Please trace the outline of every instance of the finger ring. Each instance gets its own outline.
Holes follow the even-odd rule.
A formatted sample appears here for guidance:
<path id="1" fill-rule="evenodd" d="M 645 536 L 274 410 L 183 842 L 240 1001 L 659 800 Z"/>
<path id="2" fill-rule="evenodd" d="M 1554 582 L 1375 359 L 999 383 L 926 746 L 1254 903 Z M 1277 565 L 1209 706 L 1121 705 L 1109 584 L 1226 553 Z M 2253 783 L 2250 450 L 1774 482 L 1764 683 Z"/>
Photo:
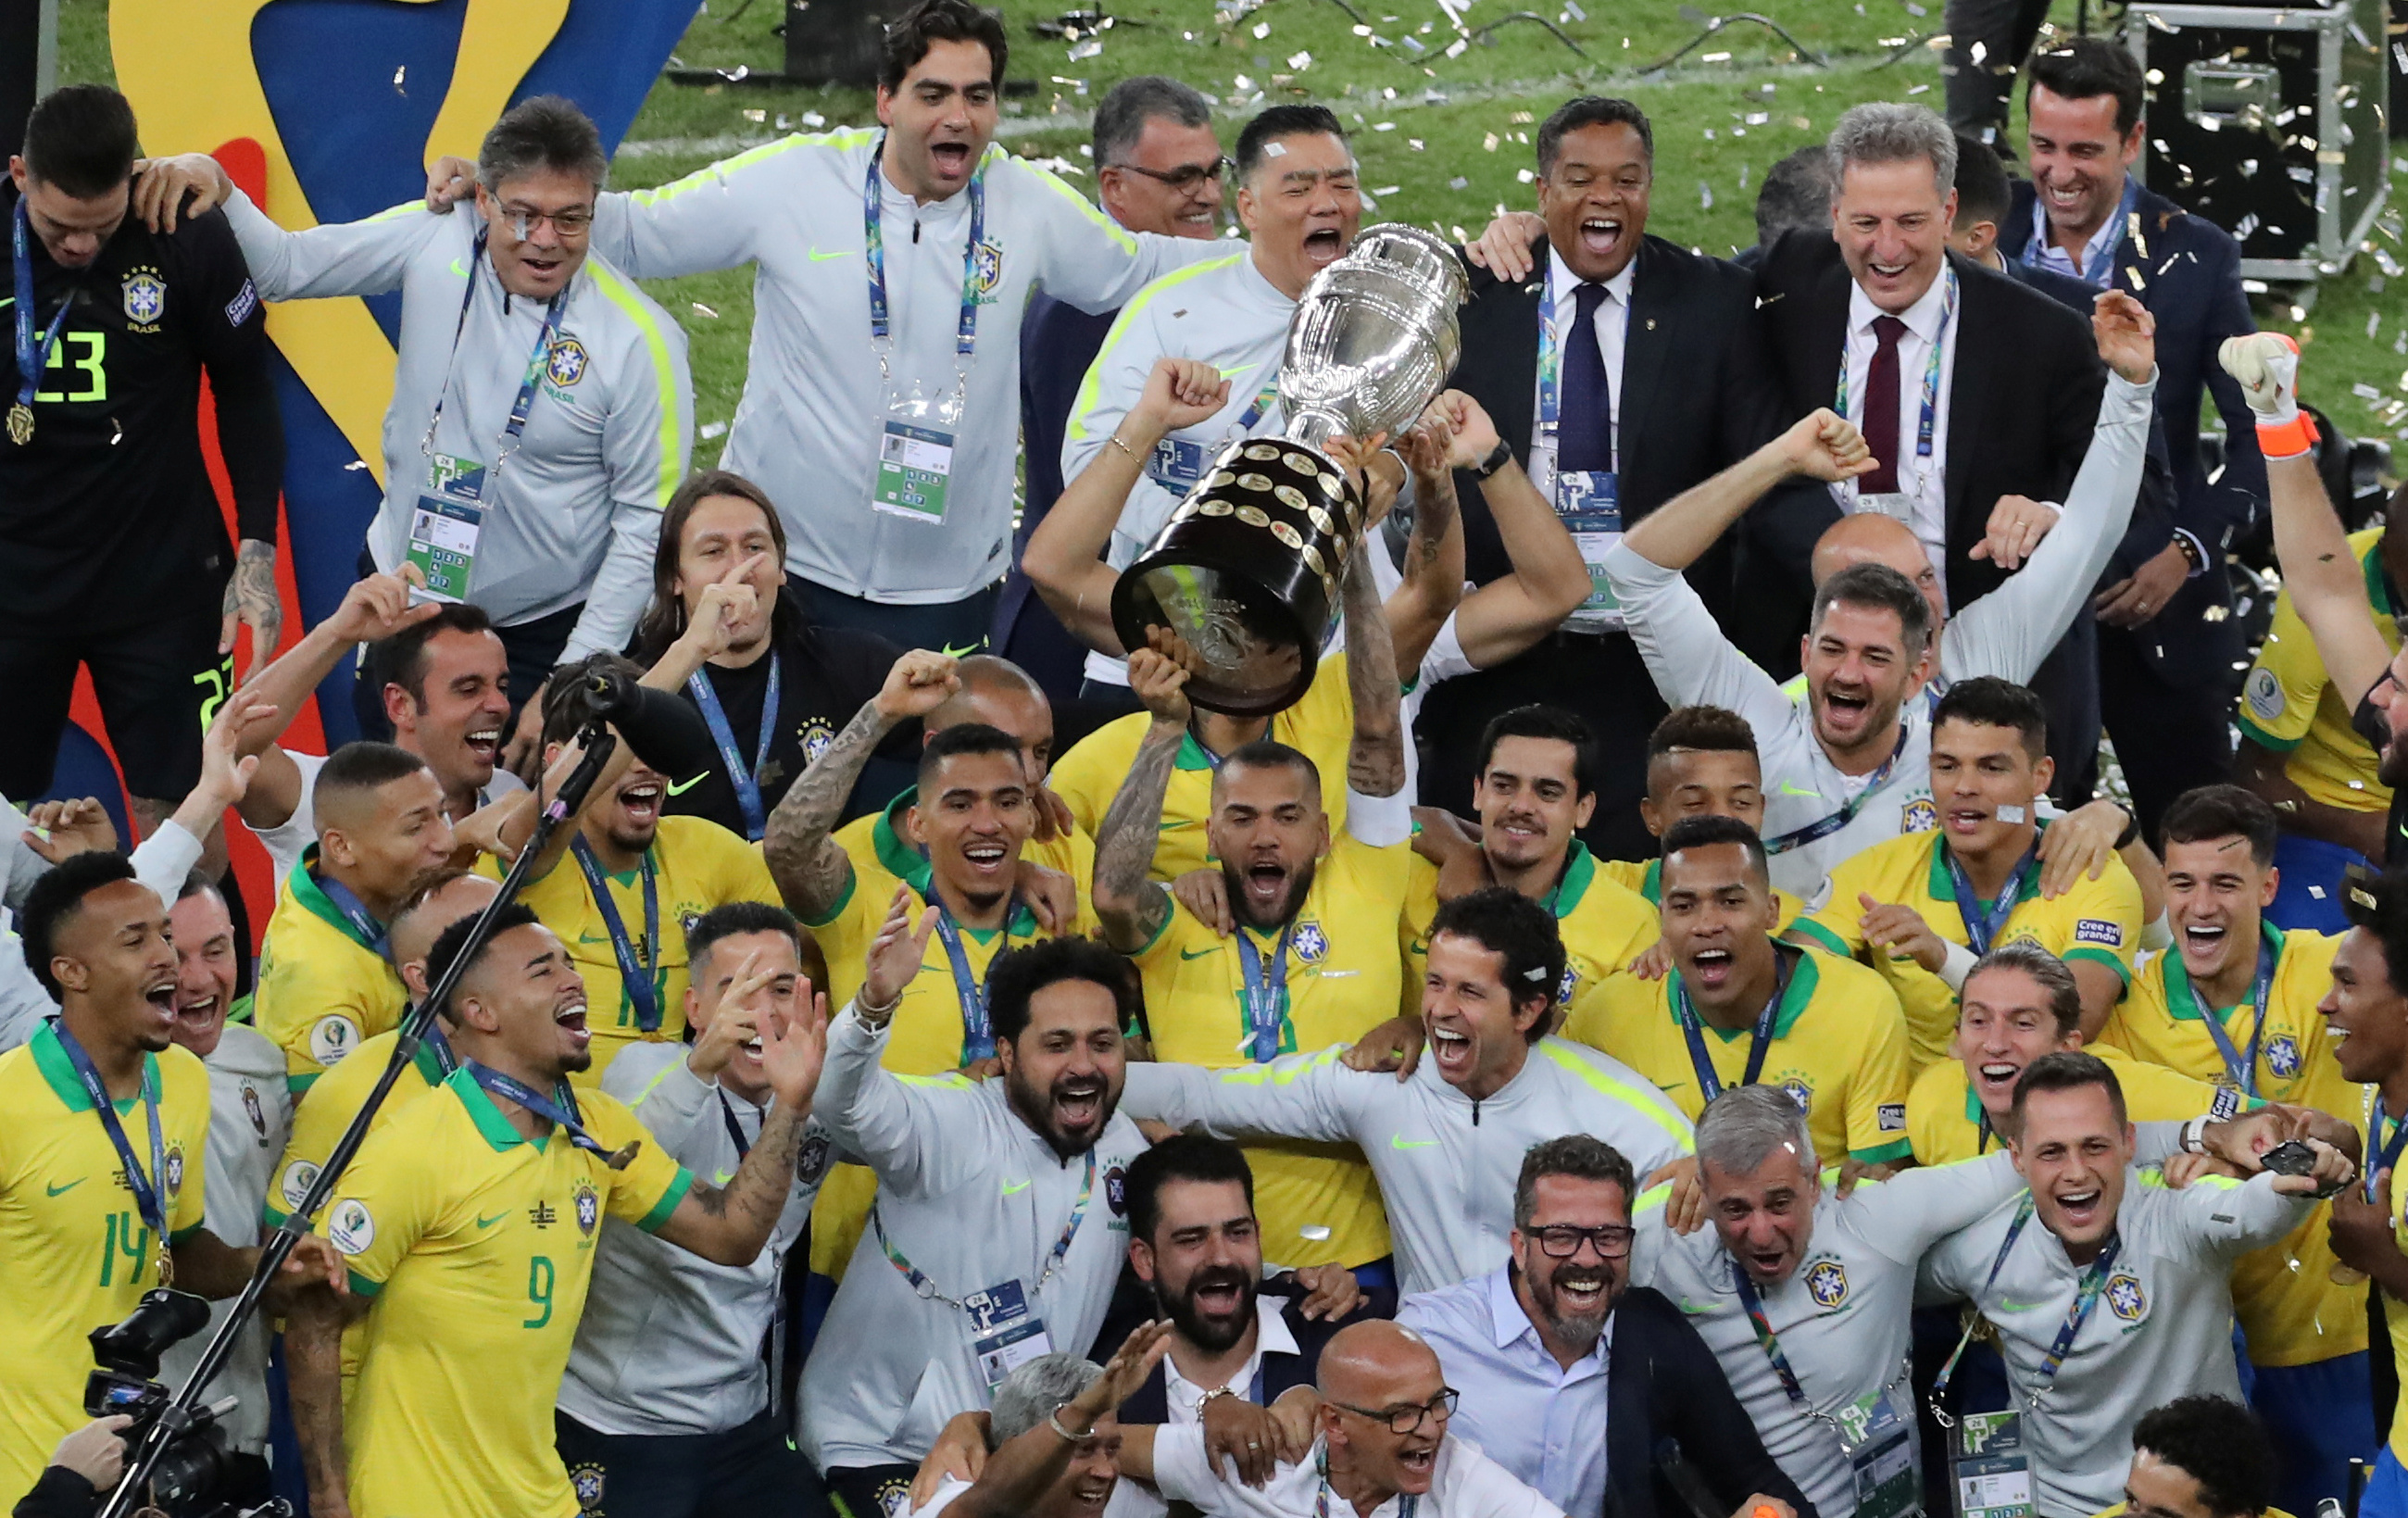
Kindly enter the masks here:
<path id="1" fill-rule="evenodd" d="M 1250 1450 L 1258 1450 L 1261 1446 L 1259 1440 L 1248 1440 L 1246 1447 Z"/>

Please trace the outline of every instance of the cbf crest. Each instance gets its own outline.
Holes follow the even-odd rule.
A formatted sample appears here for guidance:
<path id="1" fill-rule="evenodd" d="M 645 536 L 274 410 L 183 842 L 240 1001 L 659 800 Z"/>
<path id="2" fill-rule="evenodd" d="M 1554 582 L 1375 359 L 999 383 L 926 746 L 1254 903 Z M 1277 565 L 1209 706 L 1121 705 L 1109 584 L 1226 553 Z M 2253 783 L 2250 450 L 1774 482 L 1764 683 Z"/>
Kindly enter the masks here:
<path id="1" fill-rule="evenodd" d="M 591 1237 L 599 1224 L 600 1199 L 597 1192 L 590 1182 L 580 1181 L 576 1188 L 574 1201 L 576 1219 L 581 1235 Z"/>
<path id="2" fill-rule="evenodd" d="M 2286 1080 L 2296 1078 L 2300 1071 L 2301 1060 L 2297 1042 L 2287 1034 L 2271 1039 L 2265 1048 L 2264 1056 L 2269 1070 L 2278 1078 Z"/>
<path id="3" fill-rule="evenodd" d="M 1842 1307 L 1848 1299 L 1850 1288 L 1843 1266 L 1837 1260 L 1825 1260 L 1813 1265 L 1807 1273 L 1806 1284 L 1810 1296 L 1820 1307 L 1828 1310 Z"/>
<path id="4" fill-rule="evenodd" d="M 171 1199 L 180 1194 L 185 1173 L 185 1154 L 180 1143 L 167 1149 L 164 1163 L 165 1191 Z"/>
<path id="5" fill-rule="evenodd" d="M 999 244 L 992 239 L 978 243 L 973 254 L 973 280 L 977 294 L 982 300 L 992 300 L 996 290 L 1000 281 L 1003 253 Z"/>
<path id="6" fill-rule="evenodd" d="M 798 731 L 798 741 L 807 764 L 816 763 L 833 741 L 837 734 L 832 726 L 823 719 L 813 718 L 802 725 Z"/>
<path id="7" fill-rule="evenodd" d="M 2123 1272 L 2118 1272 L 2110 1279 L 2104 1292 L 2105 1300 L 2115 1316 L 2128 1323 L 2136 1323 L 2145 1315 L 2148 1304 L 2144 1291 L 2135 1276 Z"/>
<path id="8" fill-rule="evenodd" d="M 1929 797 L 1922 797 L 1910 802 L 1902 810 L 1900 827 L 1901 833 L 1916 833 L 1935 830 L 1938 826 L 1938 817 L 1935 804 Z"/>
<path id="9" fill-rule="evenodd" d="M 594 1463 L 581 1463 L 569 1468 L 568 1474 L 580 1512 L 594 1518 L 600 1518 L 605 1489 L 605 1473 L 601 1465 Z"/>
<path id="10" fill-rule="evenodd" d="M 1325 929 L 1314 920 L 1308 919 L 1298 923 L 1292 937 L 1291 943 L 1298 961 L 1308 965 L 1319 965 L 1326 958 L 1330 943 Z"/>
<path id="11" fill-rule="evenodd" d="M 122 313 L 136 332 L 155 333 L 165 313 L 165 287 L 164 279 L 156 269 L 146 265 L 130 270 L 122 281 Z"/>
<path id="12" fill-rule="evenodd" d="M 577 338 L 563 336 L 552 345 L 545 367 L 545 375 L 552 384 L 562 389 L 573 388 L 581 379 L 588 364 L 588 354 Z"/>

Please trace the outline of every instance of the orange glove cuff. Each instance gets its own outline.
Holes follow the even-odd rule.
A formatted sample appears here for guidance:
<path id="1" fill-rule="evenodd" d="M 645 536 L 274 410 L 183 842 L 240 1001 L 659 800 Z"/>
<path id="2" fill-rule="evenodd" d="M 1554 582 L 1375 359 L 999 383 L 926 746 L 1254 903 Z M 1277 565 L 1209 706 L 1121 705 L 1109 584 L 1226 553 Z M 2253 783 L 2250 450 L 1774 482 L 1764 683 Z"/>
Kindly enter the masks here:
<path id="1" fill-rule="evenodd" d="M 2257 436 L 2262 456 L 2270 461 L 2297 457 L 2308 453 L 2320 436 L 2308 413 L 2301 409 L 2289 422 L 2271 425 L 2261 422 L 2257 426 Z"/>

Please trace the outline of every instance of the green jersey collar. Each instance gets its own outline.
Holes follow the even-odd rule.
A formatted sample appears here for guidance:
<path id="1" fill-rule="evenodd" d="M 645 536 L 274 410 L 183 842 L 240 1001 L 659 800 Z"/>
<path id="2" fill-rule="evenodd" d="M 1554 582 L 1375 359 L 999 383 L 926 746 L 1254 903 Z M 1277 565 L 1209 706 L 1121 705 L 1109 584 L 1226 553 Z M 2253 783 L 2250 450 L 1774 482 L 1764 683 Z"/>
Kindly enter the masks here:
<path id="1" fill-rule="evenodd" d="M 1816 993 L 1819 977 L 1815 952 L 1795 949 L 1799 957 L 1774 1020 L 1772 1037 L 1777 1040 L 1786 1038 Z M 1725 1029 L 1705 1021 L 1700 1013 L 1700 1027 L 1728 1042 L 1753 1035 L 1754 1022 L 1737 1029 Z M 1682 983 L 1678 970 L 1669 971 L 1666 1008 L 1678 1023 L 1677 1001 L 1670 989 Z M 1791 951 L 1791 947 L 1776 944 L 1776 954 Z"/>
<path id="2" fill-rule="evenodd" d="M 2396 602 L 2390 579 L 2382 563 L 2382 541 L 2379 535 L 2364 554 L 2361 561 L 2366 590 L 2372 607 L 2378 618 L 2388 619 L 2395 615 L 2394 609 Z"/>
<path id="3" fill-rule="evenodd" d="M 2176 1021 L 2200 1022 L 2200 998 L 2182 961 L 2178 946 L 2170 946 L 2159 957 L 2165 967 L 2163 974 L 2168 1012 Z M 2278 971 L 2285 940 L 2284 931 L 2261 918 L 2260 939 L 2272 951 Z M 2240 1008 L 2238 1003 L 2233 1009 L 2216 1009 L 2219 1017 Z"/>
<path id="4" fill-rule="evenodd" d="M 337 930 L 340 935 L 371 954 L 381 958 L 374 944 L 364 938 L 347 917 L 326 895 L 314 874 L 319 862 L 319 846 L 313 843 L 306 847 L 300 862 L 288 877 L 294 899 L 308 911 Z"/>
<path id="5" fill-rule="evenodd" d="M 1661 857 L 1648 862 L 1641 879 L 1640 893 L 1648 904 L 1661 908 Z"/>
<path id="6" fill-rule="evenodd" d="M 69 1112 L 93 1111 L 93 1103 L 57 1036 L 55 1021 L 45 1018 L 28 1042 L 37 1069 Z M 142 1078 L 148 1088 L 165 1095 L 156 1054 L 145 1053 Z M 121 1114 L 130 1113 L 139 1099 L 138 1096 L 112 1102 Z"/>
<path id="7" fill-rule="evenodd" d="M 1930 849 L 1926 894 L 1934 901 L 1954 904 L 1956 898 L 1950 869 L 1947 837 L 1944 831 L 1936 832 Z M 2040 896 L 2040 872 L 2036 858 L 2025 869 L 2018 884 L 2016 902 L 2017 907 Z M 2036 838 L 2044 834 L 2047 823 L 2042 821 Z"/>
<path id="8" fill-rule="evenodd" d="M 902 791 L 874 821 L 871 829 L 873 849 L 882 866 L 915 890 L 924 902 L 935 902 L 931 865 L 924 853 L 901 837 L 899 821 L 905 811 L 916 803 L 916 785 Z M 1015 895 L 1005 924 L 1006 938 L 1034 938 L 1039 930 L 1032 909 Z M 963 926 L 961 930 L 984 943 L 995 932 Z"/>
<path id="9" fill-rule="evenodd" d="M 1568 918 L 1577 908 L 1595 878 L 1597 867 L 1596 858 L 1581 840 L 1574 838 L 1570 844 L 1564 871 L 1551 896 L 1554 912 L 1558 920 Z"/>

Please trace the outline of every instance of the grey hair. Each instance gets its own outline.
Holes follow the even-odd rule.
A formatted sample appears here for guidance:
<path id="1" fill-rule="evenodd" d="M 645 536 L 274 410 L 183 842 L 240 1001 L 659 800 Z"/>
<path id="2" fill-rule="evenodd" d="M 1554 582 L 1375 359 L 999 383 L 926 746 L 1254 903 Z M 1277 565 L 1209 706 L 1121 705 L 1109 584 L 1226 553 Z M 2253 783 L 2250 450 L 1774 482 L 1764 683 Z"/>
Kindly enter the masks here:
<path id="1" fill-rule="evenodd" d="M 1096 169 L 1122 165 L 1138 145 L 1147 121 L 1159 117 L 1183 128 L 1211 127 L 1211 107 L 1198 91 L 1182 81 L 1160 75 L 1131 77 L 1112 85 L 1096 107 L 1093 122 L 1093 163 Z"/>
<path id="2" fill-rule="evenodd" d="M 609 164 L 596 126 L 573 102 L 557 95 L 540 95 L 524 100 L 502 114 L 481 142 L 478 162 L 478 179 L 489 193 L 497 193 L 504 183 L 545 168 L 590 179 L 597 193 L 607 185 Z"/>
<path id="3" fill-rule="evenodd" d="M 993 1397 L 990 1420 L 990 1443 L 996 1449 L 1046 1422 L 1103 1375 L 1103 1368 L 1073 1352 L 1055 1352 L 1033 1358 L 1011 1370 L 997 1386 Z"/>
<path id="4" fill-rule="evenodd" d="M 1700 1163 L 1734 1175 L 1751 1174 L 1780 1148 L 1791 1148 L 1810 1174 L 1817 1167 L 1805 1113 L 1788 1091 L 1782 1086 L 1758 1084 L 1728 1088 L 1709 1104 L 1697 1125 L 1694 1144 Z"/>
<path id="5" fill-rule="evenodd" d="M 2066 962 L 2033 940 L 2019 938 L 1995 947 L 1977 960 L 1960 984 L 1970 984 L 1973 978 L 1994 969 L 2018 970 L 2032 979 L 2044 992 L 2051 1011 L 2057 1024 L 2060 1037 L 2072 1033 L 2079 1025 L 2082 1010 L 2080 987 Z"/>
<path id="6" fill-rule="evenodd" d="M 1894 103 L 1871 103 L 1856 106 L 1842 114 L 1828 139 L 1832 201 L 1837 204 L 1846 168 L 1855 165 L 1877 165 L 1926 159 L 1933 165 L 1936 192 L 1943 203 L 1954 189 L 1957 154 L 1955 136 L 1943 119 L 1927 106 Z"/>

